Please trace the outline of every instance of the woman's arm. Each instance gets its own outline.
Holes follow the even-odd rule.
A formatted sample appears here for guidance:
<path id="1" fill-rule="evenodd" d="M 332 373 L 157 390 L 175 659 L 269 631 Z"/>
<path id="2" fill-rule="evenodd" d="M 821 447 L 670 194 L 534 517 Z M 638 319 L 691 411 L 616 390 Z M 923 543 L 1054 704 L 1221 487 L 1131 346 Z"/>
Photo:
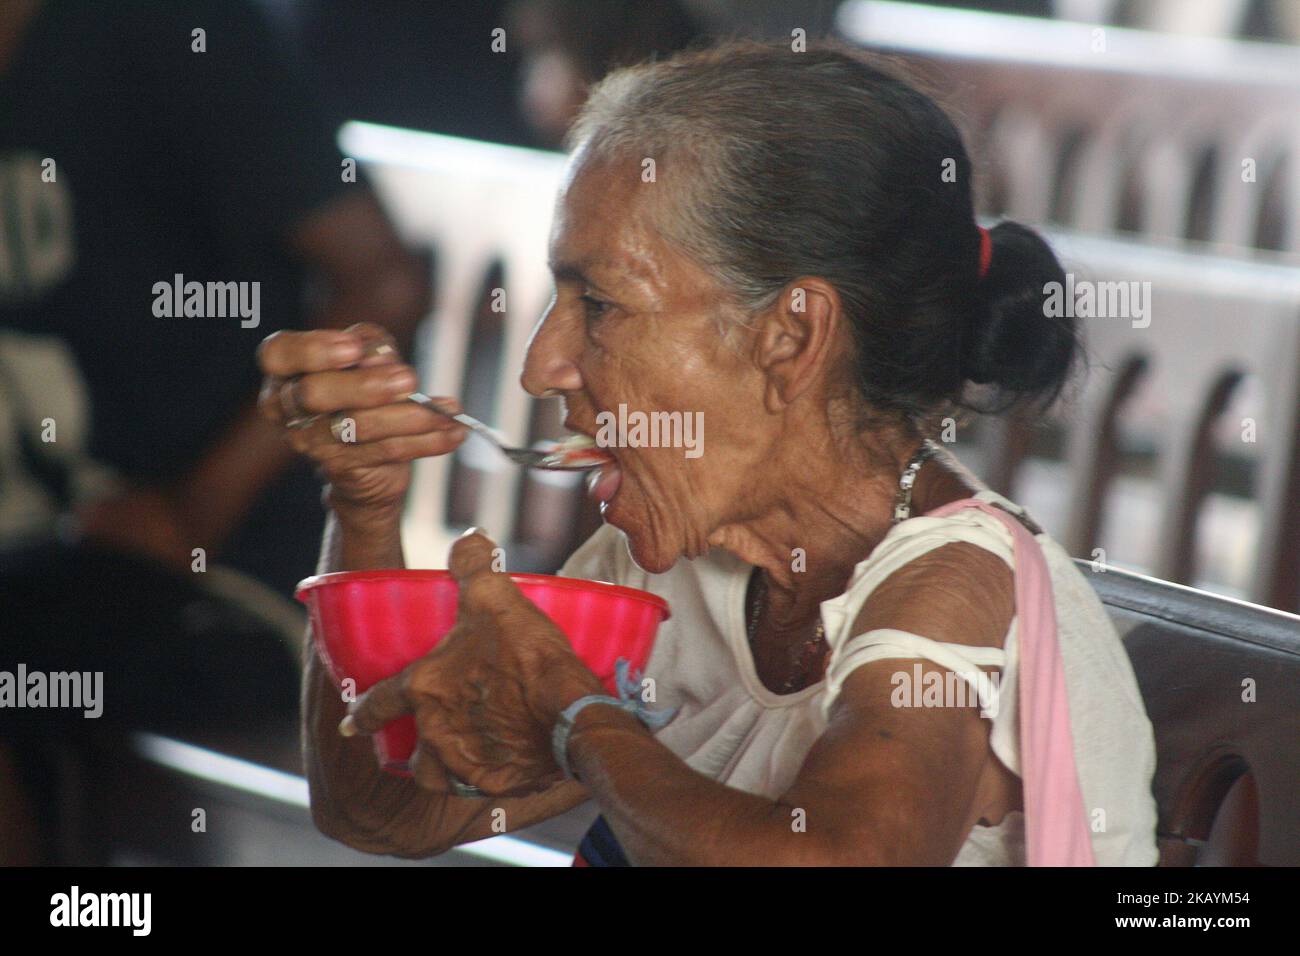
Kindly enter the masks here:
<path id="1" fill-rule="evenodd" d="M 403 567 L 399 518 L 415 458 L 451 453 L 463 441 L 466 429 L 403 400 L 419 384 L 413 370 L 400 362 L 392 337 L 377 325 L 361 324 L 344 331 L 281 332 L 267 338 L 259 348 L 259 362 L 265 375 L 259 403 L 264 417 L 280 429 L 292 447 L 315 462 L 328 483 L 326 497 L 330 509 L 318 571 Z M 347 710 L 309 639 L 306 643 L 302 692 L 303 745 L 313 818 L 324 833 L 365 851 L 412 857 L 435 855 L 458 843 L 525 826 L 576 805 L 584 794 L 572 784 L 523 799 L 468 799 L 446 795 L 446 786 L 427 788 L 381 771 L 368 740 L 342 738 L 338 727 Z M 330 428 L 335 412 L 352 419 L 354 440 L 342 442 Z M 426 759 L 425 773 L 440 770 Z"/>
<path id="2" fill-rule="evenodd" d="M 827 729 L 809 753 L 792 788 L 776 801 L 726 787 L 695 771 L 656 740 L 633 718 L 610 708 L 590 706 L 580 713 L 567 749 L 572 766 L 602 810 L 630 859 L 637 864 L 816 865 L 951 864 L 974 823 L 1006 813 L 1009 774 L 989 749 L 990 723 L 979 716 L 979 707 L 896 708 L 890 705 L 894 671 L 912 670 L 913 662 L 885 661 L 864 665 L 846 679 Z M 948 545 L 900 569 L 878 588 L 855 623 L 854 633 L 890 626 L 947 642 L 1000 647 L 1012 615 L 1011 576 L 1002 561 L 973 545 Z M 922 673 L 946 671 L 921 660 Z"/>
<path id="3" fill-rule="evenodd" d="M 410 780 L 380 770 L 369 737 L 342 737 L 338 728 L 348 709 L 329 677 L 312 641 L 307 641 L 303 683 L 303 726 L 304 756 L 314 823 L 327 836 L 360 850 L 412 858 L 435 856 L 463 843 L 526 827 L 575 807 L 587 799 L 585 789 L 568 781 L 529 797 L 470 799 L 425 790 Z M 350 516 L 345 509 L 329 514 L 318 572 L 403 567 L 399 512 Z"/>

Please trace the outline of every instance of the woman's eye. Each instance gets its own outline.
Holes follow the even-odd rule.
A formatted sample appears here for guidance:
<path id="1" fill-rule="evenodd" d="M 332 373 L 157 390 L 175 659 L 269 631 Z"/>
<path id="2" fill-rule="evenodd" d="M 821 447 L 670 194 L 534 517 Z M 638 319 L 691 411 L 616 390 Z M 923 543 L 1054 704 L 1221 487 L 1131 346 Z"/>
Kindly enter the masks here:
<path id="1" fill-rule="evenodd" d="M 583 295 L 579 297 L 583 305 L 584 312 L 586 319 L 590 321 L 601 318 L 609 308 L 609 303 L 604 302 L 589 295 Z"/>

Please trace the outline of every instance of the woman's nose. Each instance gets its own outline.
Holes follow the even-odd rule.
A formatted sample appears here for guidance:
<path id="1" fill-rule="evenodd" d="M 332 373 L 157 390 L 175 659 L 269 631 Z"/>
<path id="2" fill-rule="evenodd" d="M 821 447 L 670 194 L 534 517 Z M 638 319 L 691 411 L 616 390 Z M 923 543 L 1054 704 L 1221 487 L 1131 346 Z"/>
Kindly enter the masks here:
<path id="1" fill-rule="evenodd" d="M 528 345 L 520 381 L 523 388 L 535 397 L 540 397 L 561 392 L 579 390 L 582 385 L 582 379 L 567 343 L 568 338 L 562 324 L 552 310 L 548 310 L 535 328 Z"/>

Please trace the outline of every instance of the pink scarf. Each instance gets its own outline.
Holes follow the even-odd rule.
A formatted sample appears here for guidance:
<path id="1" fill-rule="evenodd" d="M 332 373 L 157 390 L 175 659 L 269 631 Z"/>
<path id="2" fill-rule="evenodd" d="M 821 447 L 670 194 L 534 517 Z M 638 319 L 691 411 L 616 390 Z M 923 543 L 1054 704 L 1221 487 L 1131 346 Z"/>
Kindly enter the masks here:
<path id="1" fill-rule="evenodd" d="M 926 517 L 943 517 L 972 506 L 1000 519 L 1012 533 L 1015 570 L 1015 608 L 1018 620 L 1019 662 L 1018 678 L 1021 774 L 1023 785 L 1027 864 L 1031 866 L 1095 866 L 1095 861 L 1075 763 L 1065 680 L 1057 636 L 1055 608 L 1049 573 L 1042 551 L 1034 536 L 1008 512 L 979 499 L 971 498 L 952 502 L 928 513 Z"/>

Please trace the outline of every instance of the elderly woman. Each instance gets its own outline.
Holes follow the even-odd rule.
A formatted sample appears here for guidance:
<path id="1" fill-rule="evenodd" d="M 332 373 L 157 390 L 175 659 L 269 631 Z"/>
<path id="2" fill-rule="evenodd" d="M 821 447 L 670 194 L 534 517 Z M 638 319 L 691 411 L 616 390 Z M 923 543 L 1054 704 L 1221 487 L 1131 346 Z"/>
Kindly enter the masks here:
<path id="1" fill-rule="evenodd" d="M 304 690 L 306 750 L 314 820 L 323 832 L 361 850 L 416 858 L 534 823 L 593 799 L 602 813 L 579 853 L 591 864 L 1024 864 L 1025 820 L 1027 741 L 1069 722 L 1073 765 L 1046 773 L 1049 791 L 1074 794 L 1072 805 L 1042 803 L 1100 865 L 1156 862 L 1152 733 L 1124 650 L 1092 590 L 1070 560 L 1017 506 L 980 486 L 927 437 L 981 385 L 986 398 L 1047 399 L 1063 387 L 1077 349 L 1070 321 L 1044 317 L 1043 283 L 1064 278 L 1052 251 L 1031 231 L 1009 222 L 984 233 L 973 219 L 970 164 L 955 126 L 928 97 L 846 52 L 732 44 L 614 73 L 595 88 L 576 127 L 549 246 L 557 293 L 529 345 L 521 383 L 534 396 L 564 396 L 568 428 L 593 436 L 606 410 L 704 412 L 703 455 L 662 447 L 617 447 L 593 484 L 606 523 L 567 561 L 562 574 L 635 586 L 662 595 L 672 606 L 647 667 L 641 711 L 582 699 L 607 693 L 553 625 L 492 564 L 490 539 L 471 531 L 452 548 L 449 565 L 462 586 L 458 625 L 436 650 L 347 707 L 309 648 Z M 399 520 L 413 458 L 450 453 L 465 438 L 464 428 L 401 399 L 418 385 L 413 371 L 364 326 L 343 332 L 280 333 L 263 343 L 264 408 L 326 475 L 329 521 L 319 571 L 403 567 Z M 365 735 L 403 714 L 414 714 L 421 737 L 410 780 L 381 773 Z M 1017 683 L 1026 637 L 1047 627 L 1058 666 Z M 355 421 L 355 441 L 339 441 L 342 416 Z M 1037 569 L 1041 594 L 1019 587 Z"/>

